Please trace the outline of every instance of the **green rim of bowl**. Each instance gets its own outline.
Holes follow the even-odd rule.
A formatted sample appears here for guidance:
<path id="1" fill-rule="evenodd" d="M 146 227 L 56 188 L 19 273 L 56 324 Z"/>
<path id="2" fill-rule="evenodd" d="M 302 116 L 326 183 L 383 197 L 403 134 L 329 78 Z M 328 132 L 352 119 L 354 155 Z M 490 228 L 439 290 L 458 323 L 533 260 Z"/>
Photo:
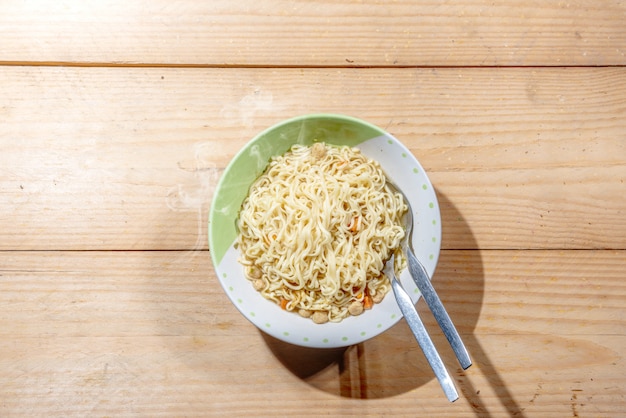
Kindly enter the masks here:
<path id="1" fill-rule="evenodd" d="M 236 225 L 239 210 L 249 190 L 250 185 L 264 172 L 271 157 L 284 154 L 294 144 L 293 137 L 297 136 L 297 144 L 310 145 L 316 142 L 322 142 L 332 139 L 332 143 L 336 145 L 356 146 L 372 138 L 385 134 L 384 130 L 360 119 L 340 114 L 310 114 L 296 117 L 277 123 L 258 134 L 239 151 L 226 168 L 218 183 L 209 214 L 209 246 L 214 265 L 219 265 L 228 249 L 234 242 L 238 233 Z"/>

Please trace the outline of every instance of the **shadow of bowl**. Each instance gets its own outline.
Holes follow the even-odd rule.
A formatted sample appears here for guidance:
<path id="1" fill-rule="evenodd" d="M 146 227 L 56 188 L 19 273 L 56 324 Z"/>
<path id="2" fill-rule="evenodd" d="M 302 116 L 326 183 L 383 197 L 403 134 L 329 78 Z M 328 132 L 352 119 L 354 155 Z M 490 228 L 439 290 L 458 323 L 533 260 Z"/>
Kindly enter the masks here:
<path id="1" fill-rule="evenodd" d="M 295 375 L 317 389 L 343 397 L 369 399 L 390 397 L 405 393 L 424 385 L 434 379 L 434 375 L 405 321 L 401 321 L 381 335 L 354 346 L 324 350 L 295 346 L 281 341 L 262 333 L 266 345 L 282 364 Z M 433 284 L 472 356 L 473 340 L 471 335 L 475 327 L 481 310 L 484 288 L 483 266 L 479 251 L 466 251 L 476 250 L 477 245 L 470 228 L 456 207 L 445 195 L 438 193 L 443 229 L 442 247 L 437 268 L 433 278 Z M 417 307 L 434 343 L 449 371 L 462 372 L 446 339 L 424 302 L 420 300 Z M 446 242 L 463 243 L 463 248 L 445 248 Z"/>

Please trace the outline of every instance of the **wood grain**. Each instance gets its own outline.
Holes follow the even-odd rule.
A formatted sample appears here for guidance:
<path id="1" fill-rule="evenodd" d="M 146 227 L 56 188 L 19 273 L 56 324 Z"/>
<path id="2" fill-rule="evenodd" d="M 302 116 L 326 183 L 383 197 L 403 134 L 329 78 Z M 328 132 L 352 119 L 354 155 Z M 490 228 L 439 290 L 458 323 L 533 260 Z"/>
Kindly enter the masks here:
<path id="1" fill-rule="evenodd" d="M 626 265 L 625 251 L 444 251 L 434 282 L 471 352 L 475 366 L 462 373 L 433 320 L 419 304 L 426 322 L 463 395 L 455 405 L 446 403 L 438 387 L 404 321 L 379 337 L 348 349 L 315 350 L 286 345 L 260 333 L 237 312 L 220 289 L 206 251 L 134 252 L 0 252 L 2 291 L 0 295 L 0 368 L 3 372 L 0 411 L 1 416 L 80 415 L 229 415 L 248 414 L 314 416 L 322 410 L 332 415 L 382 415 L 393 405 L 395 415 L 421 414 L 555 416 L 572 415 L 572 408 L 582 415 L 614 416 L 625 408 L 621 384 L 626 368 L 624 360 L 625 328 L 622 302 L 626 294 L 622 273 Z M 508 275 L 514 268 L 520 271 L 514 278 Z"/>
<path id="2" fill-rule="evenodd" d="M 626 333 L 624 272 L 626 268 L 626 4 L 621 0 L 538 2 L 368 0 L 146 1 L 2 1 L 0 8 L 0 417 L 137 416 L 298 416 L 621 417 L 625 412 Z M 433 282 L 472 355 L 474 366 L 463 372 L 423 302 L 417 306 L 462 396 L 449 405 L 404 321 L 374 339 L 345 349 L 319 350 L 287 345 L 260 332 L 240 315 L 221 290 L 212 267 L 206 241 L 207 215 L 216 183 L 231 158 L 257 132 L 287 117 L 314 112 L 342 113 L 366 119 L 396 135 L 424 165 L 436 189 L 442 213 L 443 247 Z"/>
<path id="3" fill-rule="evenodd" d="M 42 7 L 38 2 L 4 1 L 0 15 L 0 61 L 8 63 L 116 64 L 254 66 L 507 66 L 620 65 L 626 64 L 626 6 L 619 0 L 579 0 L 564 2 L 463 0 L 454 2 L 397 0 L 386 2 L 376 0 L 354 1 L 349 0 L 302 2 L 266 0 L 244 1 L 126 1 L 114 0 L 94 2 L 63 0 Z"/>
<path id="4" fill-rule="evenodd" d="M 0 249 L 148 249 L 194 249 L 206 242 L 206 215 L 218 177 L 235 153 L 257 132 L 289 116 L 313 112 L 337 112 L 358 116 L 389 130 L 406 144 L 426 169 L 438 193 L 443 215 L 443 248 L 624 248 L 626 232 L 624 189 L 626 173 L 626 71 L 622 68 L 538 69 L 354 69 L 350 70 L 242 69 L 173 69 L 0 67 L 0 112 L 6 121 L 0 125 L 0 191 Z"/>

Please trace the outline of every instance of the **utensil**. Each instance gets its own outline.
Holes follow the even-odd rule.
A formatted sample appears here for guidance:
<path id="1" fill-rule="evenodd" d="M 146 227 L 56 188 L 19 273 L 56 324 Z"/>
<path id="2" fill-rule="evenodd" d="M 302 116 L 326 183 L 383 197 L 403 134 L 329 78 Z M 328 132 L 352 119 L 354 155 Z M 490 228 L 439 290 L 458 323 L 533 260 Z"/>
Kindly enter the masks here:
<path id="1" fill-rule="evenodd" d="M 409 201 L 404 192 L 387 179 L 386 183 L 392 191 L 401 194 L 408 207 L 408 211 L 405 218 L 406 235 L 402 242 L 402 246 L 407 258 L 408 268 L 413 279 L 427 304 L 451 346 L 461 366 L 464 370 L 471 366 L 472 362 L 467 350 L 463 343 L 457 330 L 449 316 L 444 306 L 431 283 L 430 279 L 424 267 L 419 261 L 415 255 L 412 242 L 413 226 L 413 218 L 414 214 Z"/>
<path id="2" fill-rule="evenodd" d="M 454 384 L 425 327 L 420 318 L 413 302 L 396 277 L 395 272 L 395 256 L 392 254 L 389 260 L 385 263 L 384 272 L 390 280 L 393 292 L 399 307 L 405 319 L 435 374 L 448 400 L 452 402 L 458 399 L 458 394 Z"/>

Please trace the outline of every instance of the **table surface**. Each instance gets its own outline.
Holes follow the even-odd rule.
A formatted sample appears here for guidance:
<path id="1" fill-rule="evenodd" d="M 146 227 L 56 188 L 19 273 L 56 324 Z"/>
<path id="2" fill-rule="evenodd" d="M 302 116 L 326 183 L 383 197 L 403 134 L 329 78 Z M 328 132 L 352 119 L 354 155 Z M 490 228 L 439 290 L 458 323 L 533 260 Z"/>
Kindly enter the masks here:
<path id="1" fill-rule="evenodd" d="M 609 417 L 626 413 L 626 284 L 626 4 L 622 1 L 361 1 L 83 1 L 31 2 L 7 0 L 0 5 L 0 389 L 0 416 L 314 416 L 327 415 Z M 341 113 L 359 117 L 388 130 L 407 145 L 427 171 L 436 190 L 442 213 L 442 252 L 433 282 L 472 355 L 474 366 L 462 372 L 423 302 L 417 304 L 461 395 L 458 401 L 448 404 L 404 320 L 379 337 L 342 349 L 315 350 L 287 345 L 262 334 L 233 308 L 217 282 L 207 244 L 207 216 L 216 183 L 228 162 L 256 132 L 288 117 L 314 112 Z"/>

